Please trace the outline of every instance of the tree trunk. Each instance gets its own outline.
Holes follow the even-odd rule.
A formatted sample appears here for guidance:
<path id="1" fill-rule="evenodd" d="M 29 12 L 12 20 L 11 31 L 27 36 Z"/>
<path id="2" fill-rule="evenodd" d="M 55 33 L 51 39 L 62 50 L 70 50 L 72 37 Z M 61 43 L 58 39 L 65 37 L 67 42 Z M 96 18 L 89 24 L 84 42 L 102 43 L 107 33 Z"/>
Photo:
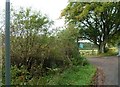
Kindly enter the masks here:
<path id="1" fill-rule="evenodd" d="M 98 52 L 99 54 L 104 53 L 105 53 L 105 45 L 107 44 L 103 43 L 105 44 L 100 44 L 98 47 Z"/>

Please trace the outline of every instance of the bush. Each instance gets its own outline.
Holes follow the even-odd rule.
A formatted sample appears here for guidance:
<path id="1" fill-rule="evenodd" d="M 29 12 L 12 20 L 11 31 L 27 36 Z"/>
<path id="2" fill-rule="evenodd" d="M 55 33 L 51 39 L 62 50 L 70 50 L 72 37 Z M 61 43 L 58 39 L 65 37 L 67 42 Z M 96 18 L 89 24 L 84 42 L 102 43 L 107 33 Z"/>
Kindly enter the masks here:
<path id="1" fill-rule="evenodd" d="M 13 17 L 11 27 L 11 33 L 10 37 L 11 45 L 11 65 L 15 67 L 12 69 L 16 69 L 17 75 L 18 73 L 21 77 L 20 71 L 24 65 L 25 70 L 31 74 L 31 76 L 42 76 L 48 73 L 50 71 L 48 70 L 53 70 L 56 68 L 63 68 L 68 67 L 72 65 L 72 58 L 76 61 L 76 65 L 78 64 L 85 65 L 81 62 L 83 62 L 83 60 L 77 58 L 81 58 L 79 55 L 77 43 L 76 41 L 79 33 L 77 28 L 76 30 L 73 25 L 69 25 L 67 28 L 60 31 L 55 35 L 52 35 L 51 31 L 49 31 L 49 29 L 52 23 L 51 22 L 46 16 L 41 15 L 41 13 L 39 12 L 33 12 L 29 9 L 23 10 L 25 9 L 21 9 L 17 12 L 13 12 Z"/>
<path id="2" fill-rule="evenodd" d="M 84 66 L 89 64 L 88 60 L 84 57 L 79 56 L 77 57 L 72 59 L 73 63 L 73 65 L 79 65 Z"/>
<path id="3" fill-rule="evenodd" d="M 22 66 L 19 68 L 17 68 L 16 64 L 15 66 L 11 66 L 11 85 L 19 85 L 17 84 L 22 85 L 28 84 L 27 83 L 32 77 L 33 76 L 29 73 L 25 67 L 26 66 Z M 4 86 L 5 82 L 5 73 L 4 66 L 2 72 L 3 72 L 2 77 L 2 83 Z"/>

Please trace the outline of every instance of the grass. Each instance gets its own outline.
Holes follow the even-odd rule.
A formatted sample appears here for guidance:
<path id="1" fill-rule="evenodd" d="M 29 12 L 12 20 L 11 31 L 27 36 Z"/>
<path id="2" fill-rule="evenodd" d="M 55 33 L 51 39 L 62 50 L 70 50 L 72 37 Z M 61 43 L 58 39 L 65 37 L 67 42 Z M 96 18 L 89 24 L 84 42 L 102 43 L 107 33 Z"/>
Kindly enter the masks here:
<path id="1" fill-rule="evenodd" d="M 14 74 L 15 73 L 19 72 L 18 71 L 14 71 L 14 73 L 13 74 L 15 75 L 13 76 L 12 74 L 12 86 L 13 85 L 17 85 L 15 84 L 19 85 L 17 84 L 22 85 L 91 85 L 91 82 L 94 75 L 95 75 L 96 69 L 93 65 L 87 64 L 89 65 L 81 66 L 73 66 L 63 71 L 62 73 L 58 72 L 57 72 L 53 74 L 53 73 L 49 75 L 41 77 L 37 76 L 39 77 L 35 77 L 30 80 L 28 78 L 27 81 L 21 78 L 24 78 L 20 76 L 16 76 L 16 74 Z M 30 77 L 28 76 L 24 77 L 26 76 L 23 77 L 27 78 L 25 77 Z M 14 68 L 16 69 L 15 66 Z M 13 71 L 13 69 L 11 70 Z M 15 77 L 14 79 L 13 77 L 14 77 Z M 4 83 L 3 84 L 4 86 Z"/>
<path id="2" fill-rule="evenodd" d="M 99 57 L 112 56 L 116 56 L 118 53 L 118 51 L 116 47 L 112 47 L 111 49 L 110 47 L 107 53 L 104 53 L 98 54 L 98 51 L 97 50 L 91 51 L 93 50 L 80 50 L 82 56 L 87 57 L 85 58 L 94 57 Z"/>
<path id="3" fill-rule="evenodd" d="M 91 82 L 94 75 L 95 75 L 96 69 L 95 67 L 89 64 L 90 65 L 80 66 L 74 66 L 65 70 L 61 73 L 57 73 L 46 76 L 40 77 L 36 77 L 35 79 L 35 77 L 30 80 L 27 81 L 20 78 L 22 78 L 21 76 L 17 77 L 16 75 L 16 78 L 12 78 L 12 85 L 19 85 L 17 84 L 22 85 L 91 85 Z"/>
<path id="4" fill-rule="evenodd" d="M 89 55 L 83 56 L 87 58 L 91 58 L 96 57 L 94 58 L 106 57 L 113 56 L 117 56 L 118 53 L 116 52 L 112 52 L 114 53 L 104 53 L 96 55 Z"/>
<path id="5" fill-rule="evenodd" d="M 63 73 L 56 75 L 50 77 L 50 76 L 46 78 L 49 78 L 49 80 L 47 84 L 48 85 L 90 85 L 92 80 L 92 77 L 95 75 L 96 69 L 94 66 L 90 65 L 85 65 L 87 66 L 75 66 L 71 68 L 65 70 Z"/>
<path id="6" fill-rule="evenodd" d="M 80 54 L 85 56 L 88 55 L 97 55 L 98 54 L 98 50 L 79 50 Z"/>
<path id="7" fill-rule="evenodd" d="M 80 66 L 74 66 L 65 70 L 61 73 L 52 74 L 41 78 L 33 78 L 31 81 L 27 82 L 31 85 L 36 85 L 34 84 L 41 85 L 91 85 L 91 82 L 94 75 L 95 75 L 96 69 L 94 66 L 89 64 L 90 65 Z"/>

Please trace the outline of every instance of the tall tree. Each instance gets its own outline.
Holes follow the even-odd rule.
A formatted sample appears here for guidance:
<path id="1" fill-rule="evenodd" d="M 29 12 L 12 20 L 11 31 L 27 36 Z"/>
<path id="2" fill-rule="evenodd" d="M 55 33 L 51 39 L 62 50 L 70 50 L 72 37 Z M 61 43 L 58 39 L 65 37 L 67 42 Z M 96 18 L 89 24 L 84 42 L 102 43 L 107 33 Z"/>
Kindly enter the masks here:
<path id="1" fill-rule="evenodd" d="M 113 2 L 101 3 L 95 2 L 97 3 L 78 3 L 70 2 L 64 10 L 62 11 L 61 16 L 64 16 L 66 20 L 66 23 L 74 23 L 79 30 L 80 34 L 80 37 L 85 38 L 89 40 L 95 44 L 97 46 L 98 46 L 99 53 L 104 53 L 105 51 L 105 47 L 108 42 L 108 40 L 112 38 L 112 36 L 116 34 L 118 32 L 120 32 L 120 19 L 119 21 L 120 15 L 119 17 L 120 13 L 120 2 L 114 3 Z"/>
<path id="2" fill-rule="evenodd" d="M 116 34 L 112 36 L 112 38 L 108 41 L 108 45 L 111 46 L 117 46 L 120 42 L 120 32 L 117 32 Z"/>

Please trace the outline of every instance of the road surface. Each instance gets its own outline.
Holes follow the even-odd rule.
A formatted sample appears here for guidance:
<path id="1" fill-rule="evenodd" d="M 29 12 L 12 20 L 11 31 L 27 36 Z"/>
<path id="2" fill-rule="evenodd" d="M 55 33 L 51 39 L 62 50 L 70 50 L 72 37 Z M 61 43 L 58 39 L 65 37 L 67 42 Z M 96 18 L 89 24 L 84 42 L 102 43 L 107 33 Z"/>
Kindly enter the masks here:
<path id="1" fill-rule="evenodd" d="M 105 77 L 104 85 L 118 85 L 118 57 L 113 56 L 111 57 L 105 57 L 91 58 L 87 58 L 93 65 L 97 66 L 97 67 L 102 69 Z"/>

